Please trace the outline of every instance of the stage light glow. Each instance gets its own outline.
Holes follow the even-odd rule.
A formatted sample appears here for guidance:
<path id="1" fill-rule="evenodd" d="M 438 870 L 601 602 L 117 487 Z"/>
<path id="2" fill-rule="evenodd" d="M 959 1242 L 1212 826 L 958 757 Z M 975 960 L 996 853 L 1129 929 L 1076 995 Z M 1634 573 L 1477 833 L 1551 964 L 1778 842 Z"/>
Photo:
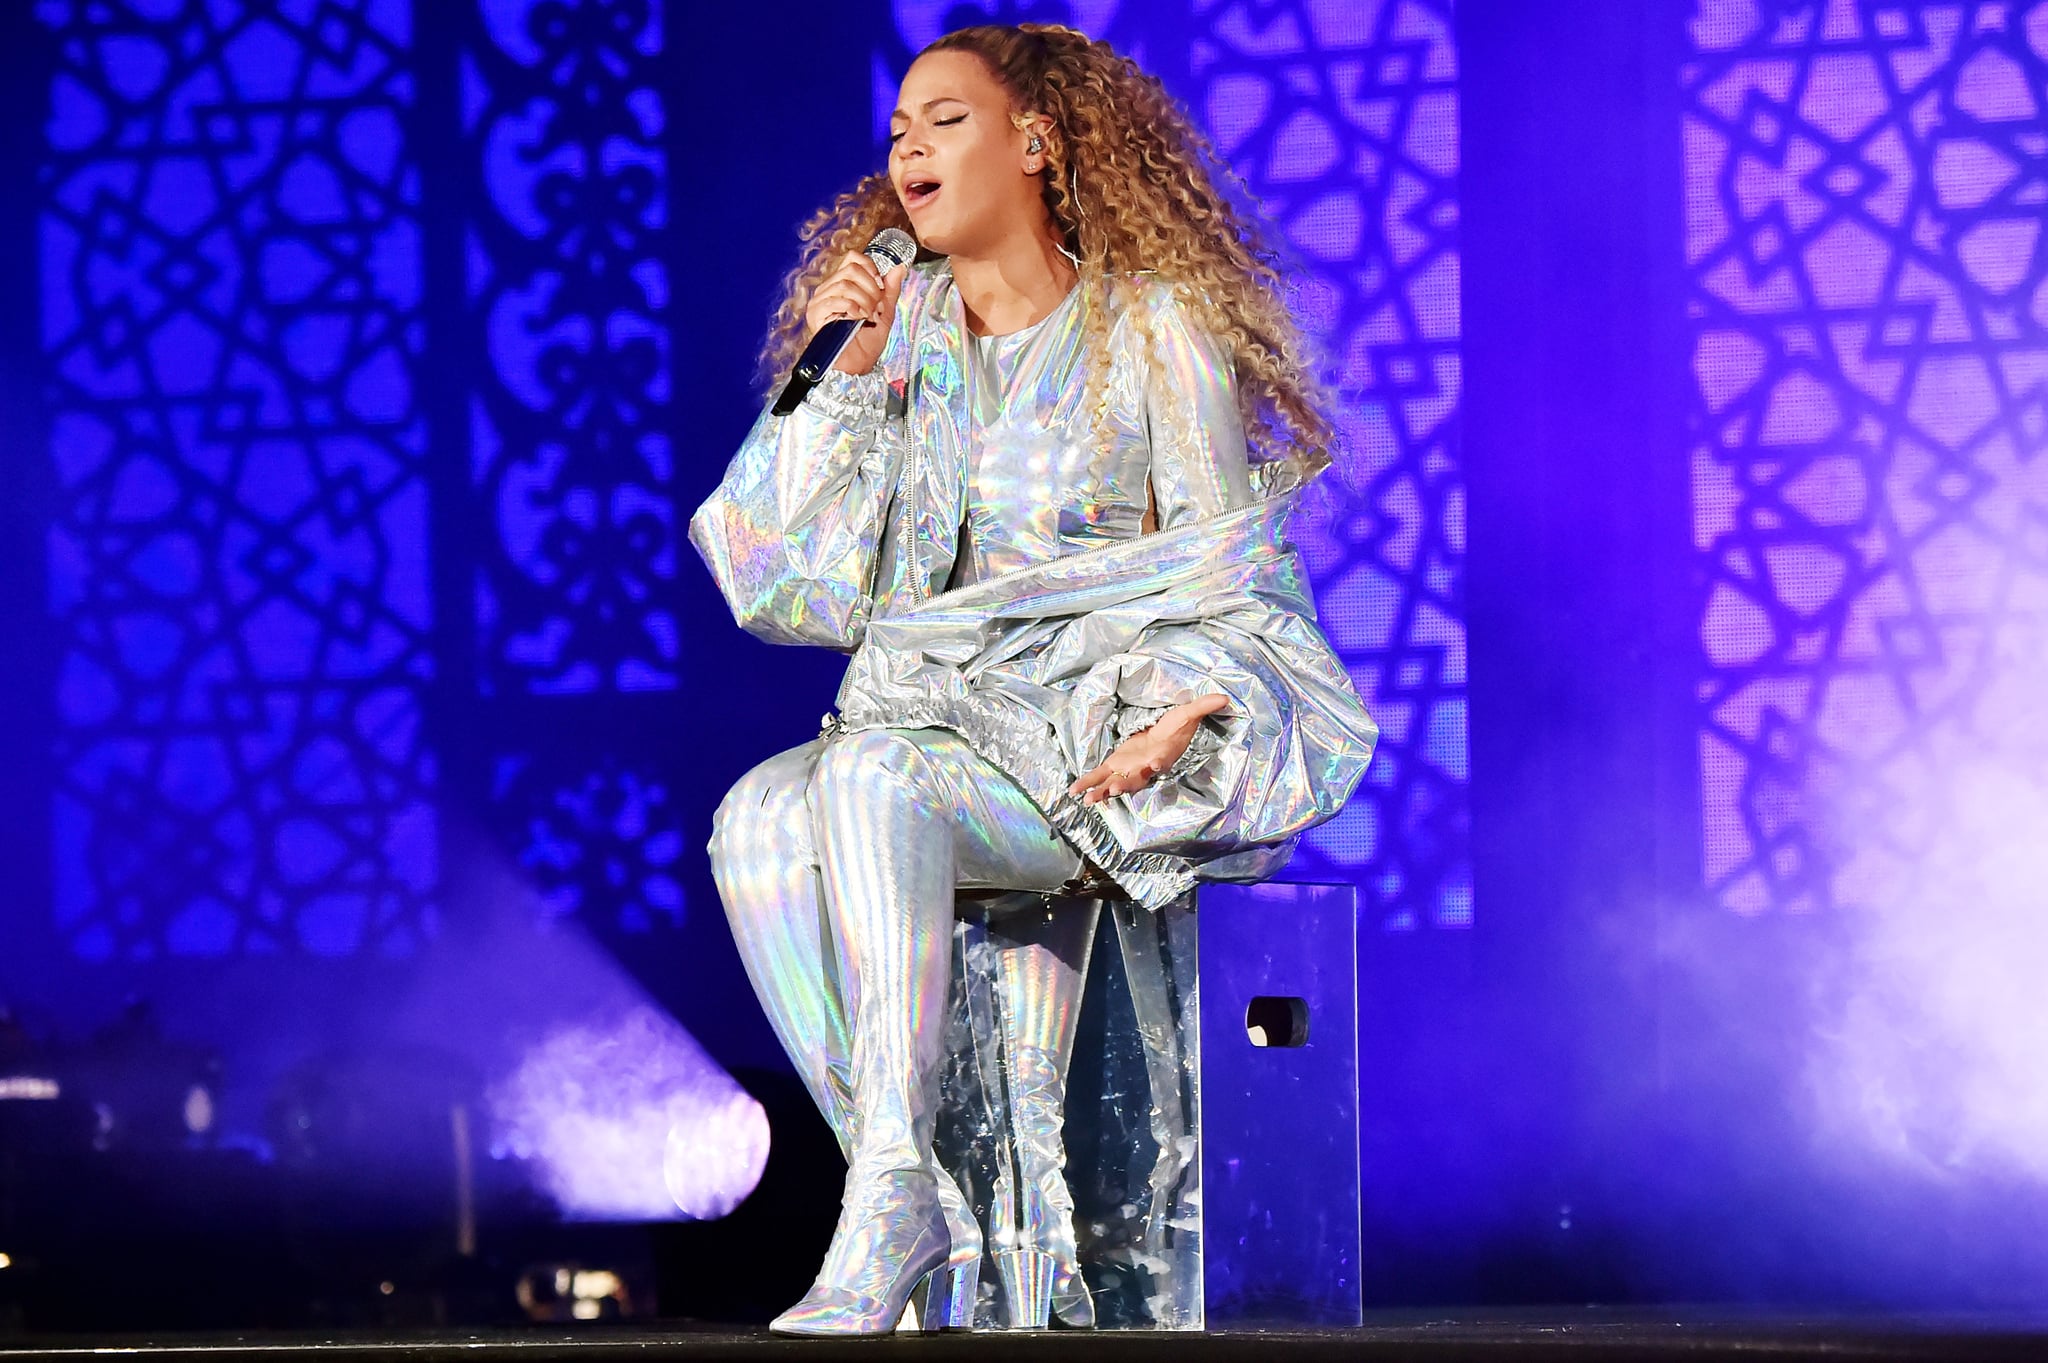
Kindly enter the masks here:
<path id="1" fill-rule="evenodd" d="M 681 1026 L 654 1008 L 639 1006 L 611 1020 L 558 1025 L 527 1051 L 512 1072 L 492 1088 L 489 1101 L 499 1127 L 498 1141 L 531 1161 L 542 1185 L 571 1219 L 716 1218 L 732 1210 L 755 1186 L 765 1165 L 769 1138 L 765 1111 L 707 1057 Z"/>
<path id="2" fill-rule="evenodd" d="M 541 1322 L 581 1321 L 629 1317 L 636 1314 L 634 1297 L 621 1273 L 606 1269 L 586 1269 L 574 1264 L 538 1265 L 529 1268 L 517 1281 L 515 1297 L 530 1320 Z"/>
<path id="3" fill-rule="evenodd" d="M 607 1270 L 579 1270 L 572 1273 L 567 1293 L 582 1300 L 594 1300 L 618 1294 L 622 1289 L 622 1284 L 617 1274 Z"/>
<path id="4" fill-rule="evenodd" d="M 203 1135 L 213 1128 L 215 1117 L 215 1106 L 211 1090 L 203 1085 L 193 1085 L 187 1092 L 183 1106 L 183 1116 L 186 1129 L 191 1135 Z"/>
<path id="5" fill-rule="evenodd" d="M 1825 1014 L 1809 1058 L 1808 1079 L 1829 1133 L 1941 1177 L 2016 1173 L 2048 1183 L 2048 992 L 2040 984 L 2048 975 L 2048 696 L 2038 684 L 2048 668 L 2048 625 L 2009 631 L 1997 644 L 2000 678 L 1979 701 L 1982 735 L 1945 737 L 1918 782 L 1895 789 L 1886 823 L 1941 830 L 1911 857 L 1888 857 L 1883 876 L 1858 887 L 1857 931 L 1851 954 L 1825 993 L 1839 1001 Z M 1834 811 L 1840 821 L 1868 816 L 1858 801 Z"/>

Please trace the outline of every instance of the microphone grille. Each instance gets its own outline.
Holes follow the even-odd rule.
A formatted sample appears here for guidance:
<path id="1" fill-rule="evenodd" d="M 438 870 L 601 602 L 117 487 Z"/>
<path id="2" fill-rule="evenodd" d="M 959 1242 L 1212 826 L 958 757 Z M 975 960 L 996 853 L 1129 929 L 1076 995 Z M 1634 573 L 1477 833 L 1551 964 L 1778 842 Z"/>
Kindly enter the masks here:
<path id="1" fill-rule="evenodd" d="M 917 248 L 914 238 L 900 228 L 890 227 L 878 232 L 865 251 L 884 272 L 893 267 L 907 264 L 915 257 Z"/>

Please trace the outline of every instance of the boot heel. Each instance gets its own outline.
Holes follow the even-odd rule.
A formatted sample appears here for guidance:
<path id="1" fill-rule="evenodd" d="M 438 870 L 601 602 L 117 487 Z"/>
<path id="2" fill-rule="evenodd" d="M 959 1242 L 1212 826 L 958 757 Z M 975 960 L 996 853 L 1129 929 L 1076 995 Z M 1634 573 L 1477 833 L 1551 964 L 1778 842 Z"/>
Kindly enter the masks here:
<path id="1" fill-rule="evenodd" d="M 1097 1327 L 1089 1288 L 1078 1271 L 1065 1276 L 1063 1285 L 1061 1273 L 1055 1270 L 1052 1298 L 1052 1319 L 1065 1329 L 1092 1330 Z"/>
<path id="2" fill-rule="evenodd" d="M 995 1256 L 1008 1308 L 1010 1327 L 1014 1329 L 1041 1330 L 1049 1328 L 1053 1282 L 1056 1262 L 1052 1253 L 1042 1250 L 1018 1249 L 996 1251 Z"/>
<path id="3" fill-rule="evenodd" d="M 978 1257 L 963 1264 L 943 1264 L 933 1269 L 926 1282 L 920 1313 L 922 1331 L 972 1330 L 978 1294 L 980 1261 Z"/>

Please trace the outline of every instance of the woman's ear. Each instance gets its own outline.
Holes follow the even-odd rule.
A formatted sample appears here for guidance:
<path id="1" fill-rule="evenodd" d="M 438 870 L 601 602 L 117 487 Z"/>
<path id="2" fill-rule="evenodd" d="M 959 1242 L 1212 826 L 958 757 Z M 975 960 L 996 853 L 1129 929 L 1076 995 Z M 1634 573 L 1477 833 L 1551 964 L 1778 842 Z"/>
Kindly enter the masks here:
<path id="1" fill-rule="evenodd" d="M 1051 120 L 1043 114 L 1034 113 L 1014 116 L 1016 125 L 1025 135 L 1025 170 L 1027 174 L 1038 174 L 1044 170 L 1049 159 Z"/>

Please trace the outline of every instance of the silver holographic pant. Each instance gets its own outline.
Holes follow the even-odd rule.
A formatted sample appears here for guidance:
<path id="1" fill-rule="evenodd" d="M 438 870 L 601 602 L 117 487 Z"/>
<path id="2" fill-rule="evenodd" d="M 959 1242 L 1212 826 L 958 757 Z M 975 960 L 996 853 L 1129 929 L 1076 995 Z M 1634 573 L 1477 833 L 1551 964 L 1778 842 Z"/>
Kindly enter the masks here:
<path id="1" fill-rule="evenodd" d="M 1055 891 L 1081 873 L 1081 861 L 1019 786 L 949 729 L 885 728 L 821 737 L 769 757 L 736 782 L 716 811 L 710 850 L 713 872 L 744 966 L 774 1030 L 811 1095 L 849 1153 L 856 1123 L 882 1124 L 892 1145 L 929 1139 L 929 1128 L 889 1094 L 856 1092 L 858 1017 L 897 1034 L 889 1047 L 913 1073 L 936 1073 L 943 1043 L 955 904 L 961 890 Z M 1000 1240 L 1036 1240 L 1060 1260 L 1055 1292 L 1064 1300 L 1076 1292 L 1070 1197 L 1063 1182 L 1059 1103 L 1098 905 L 1080 900 L 1071 912 L 1048 914 L 1038 893 L 996 896 L 988 901 L 990 944 L 997 948 L 998 1011 L 1004 1036 L 1018 1165 L 1021 1226 L 997 1225 Z M 905 1092 L 899 1101 L 915 1109 L 917 1095 Z"/>

